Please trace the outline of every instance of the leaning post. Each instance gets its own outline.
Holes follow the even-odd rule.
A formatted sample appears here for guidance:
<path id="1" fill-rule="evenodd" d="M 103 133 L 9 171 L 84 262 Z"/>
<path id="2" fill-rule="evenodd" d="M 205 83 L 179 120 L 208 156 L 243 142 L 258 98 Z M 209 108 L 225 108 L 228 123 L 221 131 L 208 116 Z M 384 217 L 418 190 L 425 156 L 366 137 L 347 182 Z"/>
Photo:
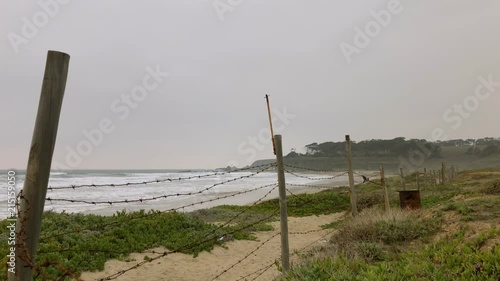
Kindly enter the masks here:
<path id="1" fill-rule="evenodd" d="M 70 55 L 55 51 L 48 51 L 45 70 L 35 124 L 29 155 L 25 178 L 24 186 L 19 196 L 19 211 L 16 226 L 16 271 L 14 275 L 9 271 L 8 280 L 24 281 L 33 279 L 33 265 L 36 255 L 41 228 L 41 223 L 54 149 L 55 145 L 61 109 L 67 78 Z"/>

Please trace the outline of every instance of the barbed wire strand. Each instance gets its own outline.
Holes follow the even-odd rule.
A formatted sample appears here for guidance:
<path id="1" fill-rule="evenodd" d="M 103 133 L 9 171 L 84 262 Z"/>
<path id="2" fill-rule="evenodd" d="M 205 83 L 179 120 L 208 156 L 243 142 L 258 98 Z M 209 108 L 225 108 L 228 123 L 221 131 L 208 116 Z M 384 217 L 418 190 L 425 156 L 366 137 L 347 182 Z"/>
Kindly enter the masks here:
<path id="1" fill-rule="evenodd" d="M 281 258 L 277 258 L 279 259 L 276 259 L 271 263 L 257 270 L 238 279 L 236 281 L 246 280 L 246 278 L 258 273 L 260 273 L 259 274 L 251 280 L 255 280 L 270 269 L 271 267 L 281 260 Z M 309 247 L 315 244 L 329 235 L 336 231 L 337 230 L 332 230 L 327 233 L 311 243 L 300 249 L 293 252 L 291 255 L 292 256 L 303 251 Z"/>
<path id="2" fill-rule="evenodd" d="M 302 184 L 296 184 L 286 183 L 287 186 L 298 187 L 306 187 L 322 189 L 327 189 L 338 188 L 338 186 L 330 185 L 320 185 Z"/>
<path id="3" fill-rule="evenodd" d="M 217 279 L 242 262 L 248 258 L 257 251 L 270 241 L 277 236 L 281 234 L 281 232 L 278 232 L 270 237 L 259 245 L 257 247 L 242 258 L 227 268 L 225 269 L 219 274 L 210 280 L 213 281 Z"/>
<path id="4" fill-rule="evenodd" d="M 304 235 L 317 232 L 325 231 L 327 229 L 323 229 L 321 228 L 319 229 L 315 229 L 307 231 L 297 232 L 291 232 L 288 234 L 293 235 Z"/>
<path id="5" fill-rule="evenodd" d="M 334 179 L 345 175 L 348 172 L 345 172 L 341 174 L 329 177 L 312 177 L 301 175 L 298 174 L 291 171 L 285 169 L 285 173 L 291 174 L 292 175 L 296 177 L 308 179 L 313 181 L 328 180 Z"/>
<path id="6" fill-rule="evenodd" d="M 284 164 L 285 167 L 293 168 L 294 169 L 310 171 L 317 172 L 328 173 L 345 172 L 344 170 L 325 170 L 310 168 L 297 166 L 295 165 Z"/>
<path id="7" fill-rule="evenodd" d="M 252 279 L 250 280 L 252 281 L 257 279 L 266 272 L 273 266 L 271 265 L 272 266 L 267 266 L 265 267 L 267 268 L 262 271 L 256 276 Z M 281 258 L 276 261 L 278 262 L 282 259 Z M 274 262 L 273 265 L 275 264 Z"/>
<path id="8" fill-rule="evenodd" d="M 262 271 L 265 272 L 274 265 L 275 265 L 277 261 L 276 260 L 271 263 L 272 264 L 267 265 L 264 267 L 260 268 L 257 270 L 238 279 L 235 281 L 246 280 L 246 278 L 258 273 Z M 259 274 L 258 277 L 260 276 Z"/>

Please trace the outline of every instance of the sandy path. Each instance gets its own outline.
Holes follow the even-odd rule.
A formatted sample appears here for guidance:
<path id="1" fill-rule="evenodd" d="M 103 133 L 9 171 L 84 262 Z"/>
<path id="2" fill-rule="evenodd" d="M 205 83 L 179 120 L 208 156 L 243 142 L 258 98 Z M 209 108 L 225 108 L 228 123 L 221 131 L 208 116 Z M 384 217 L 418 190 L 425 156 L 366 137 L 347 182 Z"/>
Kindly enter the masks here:
<path id="1" fill-rule="evenodd" d="M 146 264 L 139 268 L 126 273 L 115 280 L 126 281 L 146 280 L 159 281 L 173 280 L 177 281 L 210 280 L 256 249 L 263 242 L 279 232 L 279 222 L 273 222 L 274 231 L 256 233 L 257 241 L 230 241 L 224 245 L 228 248 L 216 247 L 211 253 L 204 252 L 194 259 L 192 255 L 178 254 L 173 254 Z M 236 280 L 270 264 L 280 257 L 280 238 L 278 234 L 253 254 L 221 276 L 216 280 Z M 289 218 L 289 232 L 304 232 L 312 230 L 319 230 L 321 225 L 340 219 L 344 214 L 339 213 L 330 215 L 314 216 L 299 218 Z M 145 254 L 131 254 L 130 257 L 136 260 L 128 262 L 114 260 L 108 261 L 105 265 L 105 270 L 101 272 L 83 273 L 81 277 L 84 280 L 94 280 L 111 275 L 119 271 L 130 267 L 143 260 Z M 320 231 L 303 234 L 290 234 L 290 253 L 309 245 L 319 239 L 314 245 L 319 245 L 327 242 L 328 236 L 323 237 L 332 230 L 320 230 Z M 280 274 L 274 264 L 270 269 L 260 276 L 257 280 L 272 280 Z M 245 280 L 251 280 L 257 275 L 252 275 Z M 155 256 L 149 253 L 150 258 Z M 164 249 L 154 249 L 163 251 Z M 293 264 L 294 257 L 291 258 Z"/>

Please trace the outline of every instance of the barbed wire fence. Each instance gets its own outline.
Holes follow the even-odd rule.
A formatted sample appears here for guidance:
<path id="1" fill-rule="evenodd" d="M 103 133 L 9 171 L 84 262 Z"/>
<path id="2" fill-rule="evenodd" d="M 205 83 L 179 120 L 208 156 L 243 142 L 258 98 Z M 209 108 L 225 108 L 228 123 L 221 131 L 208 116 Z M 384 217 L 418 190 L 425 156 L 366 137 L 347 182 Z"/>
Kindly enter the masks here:
<path id="1" fill-rule="evenodd" d="M 58 202 L 68 204 L 111 205 L 123 205 L 161 200 L 173 197 L 200 198 L 199 195 L 205 195 L 220 186 L 244 180 L 249 180 L 264 172 L 268 172 L 272 169 L 277 170 L 277 163 L 270 164 L 229 171 L 186 176 L 188 177 L 163 178 L 140 182 L 96 183 L 62 186 L 51 186 L 46 189 L 51 193 L 44 199 L 49 205 Z M 56 241 L 61 237 L 76 233 L 86 233 L 90 235 L 108 235 L 110 229 L 139 220 L 151 219 L 164 213 L 185 210 L 191 207 L 199 207 L 204 204 L 261 190 L 267 190 L 265 194 L 246 208 L 235 214 L 224 222 L 204 234 L 198 239 L 174 249 L 164 251 L 152 250 L 145 250 L 138 253 L 143 254 L 151 254 L 155 256 L 130 267 L 98 280 L 113 280 L 126 273 L 139 268 L 148 263 L 174 253 L 184 252 L 208 242 L 226 237 L 239 231 L 243 231 L 263 222 L 278 218 L 279 206 L 276 206 L 276 210 L 264 218 L 247 222 L 238 228 L 228 231 L 224 228 L 231 224 L 259 203 L 265 200 L 278 188 L 279 183 L 271 183 L 252 188 L 228 193 L 220 192 L 215 192 L 216 196 L 212 198 L 206 198 L 164 210 L 136 214 L 132 213 L 129 217 L 118 217 L 111 221 L 86 227 L 80 227 L 48 234 L 41 236 L 38 242 L 52 245 L 52 241 Z M 230 176 L 237 172 L 247 172 L 243 175 L 236 175 L 213 184 L 196 191 L 184 192 L 174 192 L 167 188 L 163 194 L 149 197 L 131 198 L 116 200 L 89 200 L 78 197 L 78 193 L 71 193 L 71 199 L 60 195 L 57 191 L 87 189 L 110 187 L 117 187 L 126 188 L 140 185 L 161 184 L 222 176 Z M 301 198 L 289 189 L 291 188 L 312 188 L 323 189 L 334 188 L 338 185 L 330 182 L 346 175 L 347 171 L 332 171 L 313 169 L 291 165 L 287 165 L 287 169 L 282 171 L 290 176 L 311 181 L 311 183 L 303 184 L 289 184 L 285 191 L 295 198 Z M 36 275 L 45 280 L 63 280 L 67 277 L 80 280 L 76 273 L 57 262 L 47 260 L 34 262 L 27 253 L 23 259 L 32 269 Z M 40 254 L 82 252 L 101 253 L 129 254 L 131 249 L 114 250 L 94 248 L 81 249 L 77 248 L 51 247 L 46 247 L 36 253 Z M 217 279 L 247 259 L 277 236 L 282 235 L 281 231 L 274 234 L 232 265 L 215 276 L 213 280 Z M 311 229 L 313 230 L 289 232 L 290 235 L 301 235 L 323 231 L 322 229 Z M 55 278 L 47 275 L 45 268 L 56 268 L 61 274 Z M 335 175 L 326 175 L 319 177 L 298 173 L 297 170 L 323 174 L 328 173 Z M 21 193 L 20 200 L 28 201 Z M 19 242 L 18 247 L 24 247 L 23 243 Z M 304 201 L 303 204 L 312 204 Z M 22 232 L 18 234 L 26 236 Z M 151 248 L 156 244 L 152 243 Z"/>
<path id="2" fill-rule="evenodd" d="M 108 227 L 116 227 L 136 220 L 153 218 L 163 213 L 178 211 L 216 201 L 262 190 L 267 190 L 264 195 L 213 229 L 208 231 L 196 240 L 171 250 L 160 251 L 156 250 L 145 250 L 137 253 L 142 254 L 153 254 L 153 257 L 97 280 L 114 280 L 127 273 L 140 268 L 144 265 L 172 254 L 186 251 L 215 240 L 220 239 L 251 228 L 261 223 L 276 219 L 279 213 L 278 205 L 274 212 L 263 218 L 249 222 L 235 229 L 228 231 L 224 228 L 231 224 L 258 204 L 264 201 L 278 188 L 279 184 L 275 182 L 244 190 L 220 195 L 160 211 L 142 214 L 124 219 L 117 219 L 113 221 L 84 228 L 77 228 L 41 237 L 40 242 L 47 242 L 72 233 L 88 233 L 105 235 Z M 54 202 L 77 203 L 95 205 L 120 205 L 146 202 L 165 199 L 171 197 L 192 197 L 205 194 L 216 187 L 242 180 L 250 179 L 262 173 L 276 168 L 276 162 L 271 164 L 225 172 L 213 173 L 186 177 L 162 179 L 140 182 L 96 184 L 90 184 L 50 187 L 51 192 L 57 192 L 58 190 L 106 187 L 131 187 L 131 186 L 173 182 L 212 177 L 220 175 L 230 175 L 236 172 L 248 172 L 244 175 L 240 175 L 215 183 L 196 191 L 178 193 L 165 190 L 165 194 L 157 196 L 119 200 L 108 200 L 92 201 L 79 199 L 58 197 L 56 193 L 45 198 L 49 204 Z M 291 189 L 296 188 L 304 188 L 321 190 L 335 188 L 339 185 L 332 180 L 345 177 L 350 171 L 332 171 L 313 169 L 291 165 L 284 165 L 284 173 L 289 176 L 312 181 L 306 184 L 287 183 L 285 187 L 286 193 L 294 199 L 299 200 L 302 205 L 313 204 L 310 200 L 304 199 Z M 81 280 L 78 274 L 58 262 L 46 260 L 35 262 L 26 250 L 20 258 L 32 268 L 35 275 L 44 280 L 63 280 L 67 277 L 77 280 Z M 218 280 L 271 242 L 282 233 L 278 231 L 270 236 L 235 262 L 218 273 L 211 280 Z M 384 187 L 384 178 L 377 179 L 382 173 L 376 172 L 351 171 L 355 178 L 354 182 L 356 185 L 369 184 L 380 187 Z M 36 252 L 40 254 L 71 252 L 110 253 L 122 254 L 126 255 L 132 252 L 130 248 L 118 251 L 104 249 L 50 248 Z M 245 280 L 249 278 L 257 279 L 283 259 L 278 256 L 273 262 L 245 276 L 238 280 Z M 287 233 L 292 236 L 326 232 L 324 228 L 301 231 L 293 231 Z M 47 275 L 45 268 L 56 268 L 60 274 L 55 278 Z M 21 239 L 17 245 L 22 248 L 27 235 L 22 228 L 20 234 Z M 300 174 L 297 170 L 319 173 L 323 176 L 311 176 L 307 174 Z M 27 199 L 23 196 L 21 191 L 18 196 L 19 200 L 24 200 L 29 205 Z M 292 256 L 305 250 L 308 246 L 301 249 L 295 250 Z M 427 174 L 416 172 L 417 182 L 419 176 Z M 19 217 L 23 220 L 23 215 L 19 209 Z M 450 167 L 449 174 L 454 173 Z M 325 173 L 336 173 L 330 176 Z M 155 247 L 153 242 L 150 248 Z M 429 172 L 429 183 L 431 180 Z M 326 235 L 331 234 L 331 230 Z"/>
<path id="3" fill-rule="evenodd" d="M 47 189 L 52 193 L 44 199 L 50 204 L 57 202 L 63 202 L 67 204 L 109 205 L 122 205 L 161 200 L 173 197 L 182 197 L 193 198 L 199 195 L 204 195 L 223 185 L 244 180 L 249 180 L 264 172 L 268 172 L 272 169 L 278 170 L 277 163 L 263 165 L 223 172 L 218 172 L 180 177 L 158 179 L 138 182 L 86 184 L 62 186 L 51 186 Z M 279 205 L 271 215 L 254 221 L 251 221 L 236 229 L 227 232 L 225 227 L 231 224 L 259 203 L 263 201 L 274 191 L 279 187 L 277 182 L 227 194 L 214 192 L 217 196 L 196 201 L 159 211 L 138 214 L 123 218 L 119 217 L 112 221 L 85 227 L 76 228 L 54 233 L 40 237 L 40 242 L 49 243 L 60 237 L 75 233 L 88 233 L 94 235 L 106 235 L 111 227 L 117 227 L 138 220 L 147 220 L 168 212 L 183 211 L 192 207 L 199 207 L 204 204 L 261 190 L 269 189 L 265 194 L 250 205 L 213 229 L 208 231 L 197 240 L 171 250 L 162 251 L 154 250 L 148 250 L 140 251 L 139 254 L 152 254 L 154 257 L 136 264 L 128 268 L 97 280 L 113 280 L 148 263 L 162 258 L 174 253 L 184 252 L 214 240 L 220 239 L 240 231 L 248 229 L 260 223 L 268 221 L 277 217 L 279 212 Z M 66 198 L 58 195 L 56 191 L 87 189 L 109 187 L 131 187 L 140 185 L 161 184 L 222 176 L 230 176 L 236 172 L 248 172 L 243 175 L 238 175 L 215 183 L 196 191 L 184 192 L 174 192 L 166 188 L 164 194 L 149 197 L 131 198 L 116 200 L 89 200 L 78 198 L 76 193 L 73 198 Z M 301 188 L 318 190 L 335 188 L 339 185 L 334 180 L 341 178 L 345 178 L 349 171 L 330 170 L 323 170 L 283 164 L 283 174 L 292 177 L 308 180 L 310 182 L 303 184 L 290 183 L 284 186 L 286 194 L 299 201 L 303 205 L 315 203 L 304 199 L 291 190 Z M 131 250 L 124 249 L 119 251 L 94 248 L 90 249 L 64 248 L 48 248 L 39 251 L 38 254 L 70 252 L 108 253 L 129 254 Z M 44 275 L 43 267 L 57 267 L 61 273 L 60 278 L 69 277 L 74 278 L 78 275 L 59 264 L 48 261 L 43 261 L 36 264 L 31 261 L 29 263 L 38 275 Z M 218 279 L 244 261 L 279 235 L 283 235 L 281 231 L 272 235 L 233 264 L 214 276 L 213 280 Z M 326 231 L 322 228 L 288 232 L 291 236 L 304 235 Z M 254 278 L 258 278 L 273 266 L 257 272 Z M 353 173 L 357 180 L 364 179 L 364 175 L 360 173 Z M 312 176 L 298 171 L 312 172 L 318 176 Z M 282 257 L 277 260 L 281 261 Z"/>

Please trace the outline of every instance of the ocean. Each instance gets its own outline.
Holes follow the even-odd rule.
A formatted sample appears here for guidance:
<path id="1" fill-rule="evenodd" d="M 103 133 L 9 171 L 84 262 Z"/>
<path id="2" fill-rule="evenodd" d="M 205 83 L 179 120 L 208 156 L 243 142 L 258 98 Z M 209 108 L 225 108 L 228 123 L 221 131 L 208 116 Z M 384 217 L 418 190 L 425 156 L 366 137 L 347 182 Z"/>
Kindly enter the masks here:
<path id="1" fill-rule="evenodd" d="M 54 199 L 78 200 L 91 202 L 96 201 L 119 201 L 145 199 L 154 197 L 167 196 L 166 198 L 140 202 L 108 204 L 89 204 L 81 202 L 53 201 L 46 200 L 44 211 L 109 215 L 123 210 L 132 211 L 143 209 L 148 210 L 169 210 L 175 208 L 179 211 L 189 211 L 224 204 L 235 204 L 239 205 L 250 204 L 261 198 L 271 190 L 273 186 L 266 187 L 259 190 L 233 196 L 237 193 L 254 189 L 266 185 L 277 183 L 277 174 L 272 171 L 267 171 L 256 174 L 252 171 L 239 171 L 223 174 L 219 171 L 205 170 L 74 170 L 51 172 L 49 186 L 55 188 L 47 191 L 47 197 Z M 0 171 L 0 182 L 3 187 L 0 196 L 0 219 L 7 218 L 7 171 Z M 302 185 L 311 184 L 312 180 L 286 174 L 286 183 Z M 150 182 L 152 181 L 161 181 L 147 184 L 137 184 L 125 186 L 115 186 L 81 187 L 65 189 L 56 188 L 86 185 L 120 184 Z M 18 193 L 22 188 L 24 183 L 24 172 L 16 171 L 16 189 Z M 305 174 L 299 174 L 307 177 L 324 178 L 332 175 Z M 346 175 L 336 179 L 339 185 L 347 181 Z M 277 197 L 277 187 L 266 199 Z M 194 193 L 196 194 L 175 196 L 176 194 Z M 291 186 L 292 192 L 299 189 Z M 223 195 L 228 197 L 219 200 Z M 180 180 L 178 178 L 191 178 Z"/>

